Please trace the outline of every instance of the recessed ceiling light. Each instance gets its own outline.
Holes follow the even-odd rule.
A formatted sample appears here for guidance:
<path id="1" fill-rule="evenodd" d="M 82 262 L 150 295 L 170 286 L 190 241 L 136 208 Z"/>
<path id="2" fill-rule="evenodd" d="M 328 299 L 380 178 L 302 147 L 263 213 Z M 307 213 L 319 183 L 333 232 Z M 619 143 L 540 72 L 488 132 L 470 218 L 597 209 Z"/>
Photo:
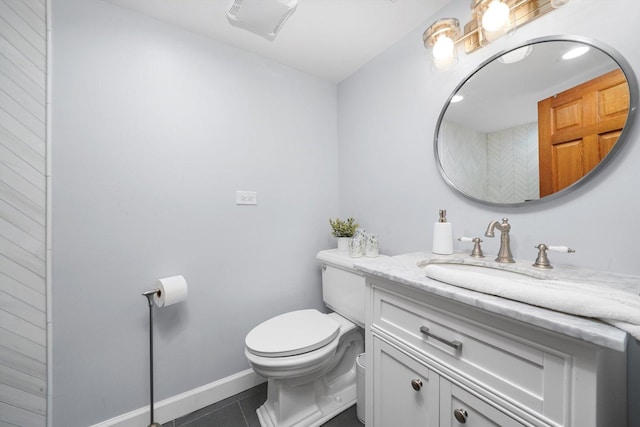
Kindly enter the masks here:
<path id="1" fill-rule="evenodd" d="M 459 94 L 456 94 L 451 98 L 450 103 L 456 103 L 462 101 L 464 98 L 464 96 Z"/>
<path id="2" fill-rule="evenodd" d="M 581 47 L 574 48 L 565 53 L 562 57 L 563 60 L 568 60 L 576 58 L 583 55 L 588 52 L 590 48 L 587 46 L 579 46 Z"/>

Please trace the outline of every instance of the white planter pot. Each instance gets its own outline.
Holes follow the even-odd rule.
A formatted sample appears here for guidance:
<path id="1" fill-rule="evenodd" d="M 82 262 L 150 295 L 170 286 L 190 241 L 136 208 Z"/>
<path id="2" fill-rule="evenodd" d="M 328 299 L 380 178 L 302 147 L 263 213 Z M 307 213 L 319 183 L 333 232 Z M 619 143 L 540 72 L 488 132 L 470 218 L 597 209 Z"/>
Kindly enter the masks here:
<path id="1" fill-rule="evenodd" d="M 348 253 L 349 251 L 349 242 L 350 238 L 348 237 L 339 237 L 337 238 L 338 250 L 339 252 Z"/>

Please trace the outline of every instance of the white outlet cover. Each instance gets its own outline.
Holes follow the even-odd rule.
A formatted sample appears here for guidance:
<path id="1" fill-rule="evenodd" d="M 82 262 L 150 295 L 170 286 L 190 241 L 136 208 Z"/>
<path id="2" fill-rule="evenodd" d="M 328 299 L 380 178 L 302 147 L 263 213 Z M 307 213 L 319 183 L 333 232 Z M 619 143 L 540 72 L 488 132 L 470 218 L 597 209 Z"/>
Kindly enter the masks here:
<path id="1" fill-rule="evenodd" d="M 236 193 L 236 205 L 257 205 L 257 192 L 253 191 L 247 191 L 238 190 Z"/>

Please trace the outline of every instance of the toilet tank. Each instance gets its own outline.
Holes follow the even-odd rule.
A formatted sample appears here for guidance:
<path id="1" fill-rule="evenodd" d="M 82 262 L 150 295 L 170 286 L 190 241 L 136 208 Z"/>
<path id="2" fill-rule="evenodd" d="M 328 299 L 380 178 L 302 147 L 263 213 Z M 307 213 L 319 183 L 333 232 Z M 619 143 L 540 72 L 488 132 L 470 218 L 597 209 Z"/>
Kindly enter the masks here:
<path id="1" fill-rule="evenodd" d="M 366 262 L 368 258 L 350 258 L 347 253 L 342 253 L 335 249 L 321 251 L 316 255 L 322 269 L 322 281 L 323 299 L 327 307 L 360 326 L 364 328 L 365 316 L 364 312 L 365 302 L 365 279 L 364 274 L 353 267 L 354 262 Z"/>

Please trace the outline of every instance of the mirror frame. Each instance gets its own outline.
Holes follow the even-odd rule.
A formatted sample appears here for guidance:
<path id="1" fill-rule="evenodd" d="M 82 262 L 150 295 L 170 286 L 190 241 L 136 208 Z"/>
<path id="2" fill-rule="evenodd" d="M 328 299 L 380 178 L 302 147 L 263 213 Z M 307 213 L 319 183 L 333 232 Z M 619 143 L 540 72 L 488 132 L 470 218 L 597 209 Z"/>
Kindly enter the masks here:
<path id="1" fill-rule="evenodd" d="M 626 142 L 634 124 L 638 103 L 638 83 L 631 66 L 622 55 L 610 46 L 591 39 L 580 36 L 557 36 L 547 36 L 526 41 L 499 52 L 484 61 L 479 65 L 458 84 L 448 98 L 441 111 L 436 126 L 434 140 L 434 152 L 436 165 L 441 176 L 450 187 L 468 199 L 481 204 L 499 207 L 521 207 L 557 199 L 577 189 L 596 176 L 616 157 Z M 438 145 L 440 130 L 444 116 L 453 97 L 464 85 L 467 81 L 478 73 L 488 64 L 505 54 L 525 46 L 555 41 L 583 43 L 599 50 L 609 56 L 619 67 L 625 76 L 629 88 L 630 100 L 628 116 L 619 138 L 607 156 L 600 161 L 589 173 L 569 186 L 548 196 L 524 202 L 509 203 L 493 202 L 476 198 L 464 192 L 454 183 L 447 176 L 440 160 Z"/>

